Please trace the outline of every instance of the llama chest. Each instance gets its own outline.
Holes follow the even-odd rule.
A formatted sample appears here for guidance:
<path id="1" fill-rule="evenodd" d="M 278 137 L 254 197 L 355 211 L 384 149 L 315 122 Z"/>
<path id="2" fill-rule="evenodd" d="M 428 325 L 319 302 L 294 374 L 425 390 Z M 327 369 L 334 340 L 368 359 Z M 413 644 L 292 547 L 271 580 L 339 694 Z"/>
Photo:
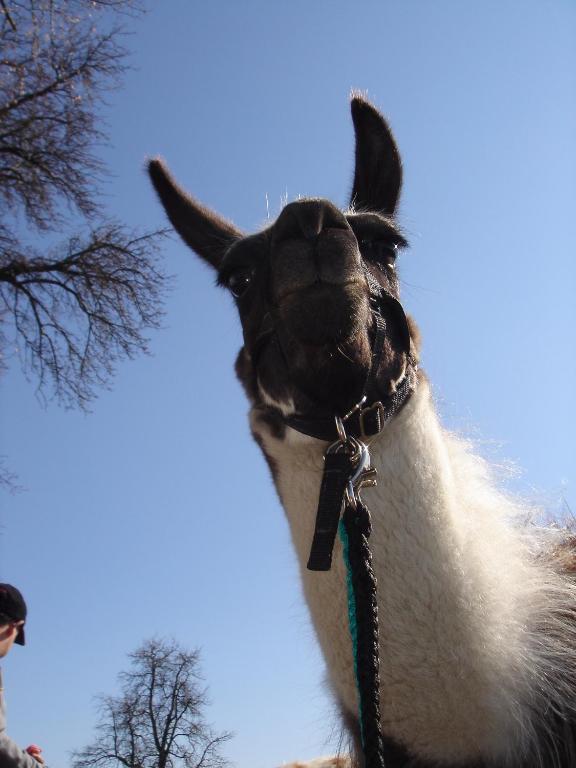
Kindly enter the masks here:
<path id="1" fill-rule="evenodd" d="M 470 551 L 472 528 L 454 498 L 457 485 L 435 416 L 428 412 L 428 394 L 422 391 L 371 446 L 373 462 L 379 472 L 378 488 L 363 490 L 363 497 L 371 512 L 373 524 L 371 546 L 378 585 L 382 727 L 386 735 L 406 745 L 415 754 L 433 760 L 467 761 L 490 756 L 501 758 L 513 745 L 518 726 L 521 693 L 516 680 L 517 664 L 510 663 L 521 642 L 512 605 L 499 599 L 499 586 L 491 573 L 496 564 L 489 554 L 476 560 Z M 337 541 L 331 570 L 321 574 L 306 569 L 314 528 L 322 469 L 324 444 L 288 430 L 284 441 L 259 433 L 265 451 L 276 465 L 276 485 L 289 521 L 292 538 L 299 560 L 304 593 L 327 665 L 332 686 L 344 709 L 355 716 L 358 707 L 348 620 L 346 577 L 341 544 Z M 462 575 L 474 569 L 474 588 Z M 499 526 L 490 521 L 492 536 L 499 533 Z M 514 562 L 507 564 L 513 578 Z"/>

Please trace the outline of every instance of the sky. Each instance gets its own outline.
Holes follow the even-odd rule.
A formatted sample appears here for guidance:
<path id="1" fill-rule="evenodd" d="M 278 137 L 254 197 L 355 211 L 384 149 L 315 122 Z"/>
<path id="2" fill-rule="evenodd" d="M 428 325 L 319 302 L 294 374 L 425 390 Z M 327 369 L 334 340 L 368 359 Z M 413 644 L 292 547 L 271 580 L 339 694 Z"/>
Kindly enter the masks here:
<path id="1" fill-rule="evenodd" d="M 150 3 L 147 16 L 130 22 L 131 71 L 104 111 L 111 144 L 101 152 L 113 175 L 104 192 L 109 213 L 142 230 L 167 223 L 143 170 L 146 157 L 162 155 L 184 187 L 248 232 L 256 231 L 297 195 L 326 197 L 345 207 L 352 182 L 354 142 L 348 102 L 351 89 L 361 89 L 388 116 L 404 158 L 405 178 L 399 219 L 412 245 L 399 264 L 403 301 L 423 333 L 423 359 L 445 424 L 477 441 L 479 450 L 500 465 L 511 461 L 518 471 L 507 483 L 518 493 L 543 503 L 554 517 L 575 506 L 576 357 L 573 334 L 576 323 L 576 6 L 572 0 L 434 0 L 289 0 L 168 0 Z M 199 647 L 212 702 L 207 714 L 216 727 L 236 732 L 225 753 L 238 768 L 273 768 L 284 762 L 330 753 L 337 743 L 334 713 L 300 587 L 287 527 L 266 466 L 248 433 L 246 401 L 232 369 L 242 336 L 230 297 L 214 286 L 214 275 L 175 237 L 164 246 L 166 268 L 175 278 L 162 329 L 151 336 L 152 355 L 119 365 L 111 390 L 102 392 L 88 415 L 41 404 L 14 359 L 0 382 L 1 450 L 25 491 L 0 497 L 0 580 L 18 584 L 29 604 L 28 645 L 13 650 L 3 665 L 10 733 L 20 744 L 40 743 L 50 768 L 70 766 L 69 752 L 90 742 L 96 717 L 94 695 L 117 692 L 117 674 L 127 666 L 126 655 L 151 635 L 173 637 L 186 647 Z"/>

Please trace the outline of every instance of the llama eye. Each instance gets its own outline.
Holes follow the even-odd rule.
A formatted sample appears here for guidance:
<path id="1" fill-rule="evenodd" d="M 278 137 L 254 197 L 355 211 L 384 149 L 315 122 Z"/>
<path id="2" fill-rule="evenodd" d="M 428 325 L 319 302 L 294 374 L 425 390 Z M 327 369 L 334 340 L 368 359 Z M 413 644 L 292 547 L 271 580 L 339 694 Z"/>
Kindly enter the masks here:
<path id="1" fill-rule="evenodd" d="M 247 267 L 243 267 L 236 270 L 230 274 L 226 281 L 226 287 L 230 290 L 234 297 L 239 298 L 243 295 L 250 286 L 253 276 L 253 270 Z"/>
<path id="2" fill-rule="evenodd" d="M 363 257 L 380 265 L 386 266 L 391 268 L 394 267 L 398 251 L 398 245 L 385 240 L 362 240 L 360 243 L 360 249 Z"/>

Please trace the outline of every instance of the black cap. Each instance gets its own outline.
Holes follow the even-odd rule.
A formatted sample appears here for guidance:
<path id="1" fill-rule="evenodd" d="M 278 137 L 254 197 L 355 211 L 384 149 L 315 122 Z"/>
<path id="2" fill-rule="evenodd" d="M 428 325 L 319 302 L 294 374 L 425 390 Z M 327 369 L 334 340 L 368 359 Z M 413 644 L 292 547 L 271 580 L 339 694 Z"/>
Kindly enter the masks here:
<path id="1" fill-rule="evenodd" d="M 23 596 L 17 588 L 9 584 L 4 583 L 0 583 L 0 624 L 15 621 L 26 621 L 27 609 Z M 14 642 L 21 645 L 25 644 L 24 624 L 19 627 L 17 635 Z"/>

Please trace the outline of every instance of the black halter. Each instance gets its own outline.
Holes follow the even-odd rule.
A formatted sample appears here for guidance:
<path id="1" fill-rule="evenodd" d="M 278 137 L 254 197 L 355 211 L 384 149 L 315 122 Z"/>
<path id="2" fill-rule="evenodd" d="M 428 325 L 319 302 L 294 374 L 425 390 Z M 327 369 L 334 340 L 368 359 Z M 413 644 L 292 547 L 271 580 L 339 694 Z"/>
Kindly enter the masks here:
<path id="1" fill-rule="evenodd" d="M 386 331 L 386 322 L 383 315 L 383 308 L 391 309 L 398 321 L 402 337 L 403 349 L 411 360 L 410 344 L 411 340 L 408 322 L 402 304 L 378 283 L 366 267 L 365 274 L 370 290 L 370 302 L 372 307 L 373 333 L 371 364 L 359 402 L 348 414 L 342 417 L 346 424 L 346 432 L 360 439 L 370 437 L 379 433 L 394 414 L 402 408 L 413 390 L 414 383 L 407 370 L 402 380 L 391 393 L 382 392 L 377 382 Z M 296 414 L 284 417 L 284 423 L 302 433 L 322 440 L 333 441 L 338 438 L 334 415 L 320 417 L 306 414 Z"/>

